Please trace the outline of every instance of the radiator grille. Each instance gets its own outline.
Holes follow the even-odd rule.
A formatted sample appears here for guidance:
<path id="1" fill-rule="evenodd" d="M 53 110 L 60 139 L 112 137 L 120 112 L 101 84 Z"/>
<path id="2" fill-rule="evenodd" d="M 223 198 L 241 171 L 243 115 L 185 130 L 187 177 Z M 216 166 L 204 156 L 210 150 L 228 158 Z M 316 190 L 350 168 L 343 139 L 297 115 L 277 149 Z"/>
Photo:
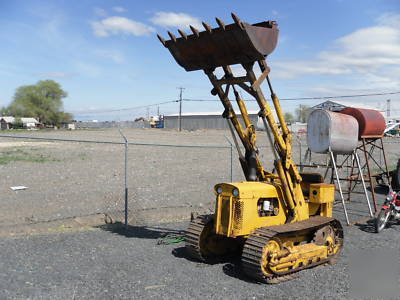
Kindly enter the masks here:
<path id="1" fill-rule="evenodd" d="M 242 229 L 243 217 L 243 207 L 244 203 L 241 201 L 236 201 L 234 207 L 234 229 L 235 231 L 239 231 Z"/>

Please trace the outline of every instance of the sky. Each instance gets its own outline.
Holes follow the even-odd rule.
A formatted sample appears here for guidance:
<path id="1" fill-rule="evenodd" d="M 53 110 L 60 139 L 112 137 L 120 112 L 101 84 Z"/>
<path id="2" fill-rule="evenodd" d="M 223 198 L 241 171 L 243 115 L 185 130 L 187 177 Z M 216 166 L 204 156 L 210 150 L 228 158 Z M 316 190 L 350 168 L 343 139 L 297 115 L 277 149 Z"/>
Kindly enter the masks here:
<path id="1" fill-rule="evenodd" d="M 268 56 L 267 62 L 271 70 L 270 77 L 276 94 L 281 98 L 314 97 L 400 91 L 400 1 L 394 0 L 264 1 L 211 1 L 205 0 L 198 2 L 182 1 L 84 0 L 79 1 L 43 0 L 0 0 L 0 106 L 8 105 L 12 101 L 15 89 L 22 85 L 34 84 L 40 80 L 52 79 L 59 82 L 68 95 L 64 100 L 64 111 L 72 112 L 77 120 L 128 120 L 147 115 L 156 115 L 157 109 L 164 114 L 178 113 L 177 102 L 143 107 L 147 105 L 173 101 L 179 98 L 179 87 L 183 87 L 183 99 L 217 99 L 210 94 L 211 84 L 202 71 L 187 72 L 177 64 L 169 52 L 156 37 L 157 32 L 168 40 L 167 29 L 177 34 L 178 27 L 190 34 L 189 23 L 202 30 L 201 20 L 216 28 L 215 16 L 227 23 L 232 23 L 231 12 L 236 13 L 244 22 L 255 23 L 267 20 L 277 20 L 280 32 L 278 45 L 273 53 Z M 346 98 L 346 102 L 360 103 L 386 110 L 386 100 L 391 99 L 392 114 L 400 115 L 400 94 L 387 96 Z M 220 102 L 204 102 L 183 102 L 183 112 L 223 111 Z M 283 111 L 292 112 L 301 104 L 312 106 L 322 101 L 316 100 L 286 101 L 282 100 Z M 249 104 L 249 109 L 256 109 L 254 102 Z M 264 85 L 265 94 L 270 95 Z"/>

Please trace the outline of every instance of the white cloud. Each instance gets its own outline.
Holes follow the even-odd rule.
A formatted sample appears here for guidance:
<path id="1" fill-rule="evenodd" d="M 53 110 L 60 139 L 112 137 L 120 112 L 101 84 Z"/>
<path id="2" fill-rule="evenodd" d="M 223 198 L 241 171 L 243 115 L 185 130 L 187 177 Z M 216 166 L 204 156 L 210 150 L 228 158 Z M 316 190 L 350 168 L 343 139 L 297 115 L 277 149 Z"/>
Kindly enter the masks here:
<path id="1" fill-rule="evenodd" d="M 114 7 L 113 6 L 113 10 L 117 12 L 122 13 L 127 11 L 125 8 L 118 6 Z"/>
<path id="2" fill-rule="evenodd" d="M 96 7 L 93 10 L 95 15 L 102 17 L 106 16 L 107 14 L 106 10 L 102 8 Z"/>
<path id="3" fill-rule="evenodd" d="M 319 52 L 313 60 L 293 61 L 278 61 L 272 63 L 274 74 L 278 77 L 288 79 L 293 78 L 297 78 L 303 75 L 341 75 L 350 76 L 359 82 L 363 82 L 364 86 L 368 85 L 378 88 L 394 88 L 400 84 L 400 15 L 392 14 L 386 14 L 378 18 L 375 26 L 363 28 L 335 40 L 331 49 Z"/>
<path id="4" fill-rule="evenodd" d="M 135 21 L 128 18 L 116 16 L 112 16 L 104 19 L 100 21 L 92 22 L 91 24 L 95 35 L 99 37 L 106 37 L 112 35 L 125 34 L 129 35 L 130 34 L 136 36 L 141 36 L 148 35 L 156 30 L 152 27 L 145 24 Z"/>
<path id="5" fill-rule="evenodd" d="M 387 13 L 382 15 L 377 18 L 377 22 L 383 25 L 387 25 L 393 27 L 400 27 L 400 14 L 391 13 Z"/>
<path id="6" fill-rule="evenodd" d="M 167 27 L 186 28 L 186 29 L 191 25 L 195 27 L 196 28 L 201 28 L 202 26 L 200 19 L 197 18 L 185 13 L 163 12 L 158 12 L 149 20 L 154 24 L 163 27 Z"/>
<path id="7" fill-rule="evenodd" d="M 35 76 L 49 78 L 69 78 L 74 76 L 75 75 L 71 73 L 59 72 L 41 72 L 43 73 L 38 73 L 34 74 Z"/>

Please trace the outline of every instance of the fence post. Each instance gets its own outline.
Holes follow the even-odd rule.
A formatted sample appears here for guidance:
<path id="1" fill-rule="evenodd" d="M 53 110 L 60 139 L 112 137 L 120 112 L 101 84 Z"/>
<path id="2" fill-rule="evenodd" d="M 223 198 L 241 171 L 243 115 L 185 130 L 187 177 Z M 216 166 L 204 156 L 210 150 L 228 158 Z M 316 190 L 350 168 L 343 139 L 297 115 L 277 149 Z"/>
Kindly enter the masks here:
<path id="1" fill-rule="evenodd" d="M 225 134 L 224 136 L 230 145 L 230 182 L 233 182 L 233 145 L 229 139 Z"/>
<path id="2" fill-rule="evenodd" d="M 296 136 L 299 144 L 299 154 L 300 156 L 299 165 L 302 165 L 302 144 L 301 137 L 298 133 Z"/>
<path id="3" fill-rule="evenodd" d="M 123 138 L 125 143 L 124 146 L 125 150 L 124 163 L 124 197 L 125 195 L 124 202 L 124 221 L 125 229 L 129 228 L 128 227 L 128 192 L 127 177 L 128 157 L 128 143 L 127 139 L 123 133 L 122 132 L 120 128 L 119 127 L 119 132 Z"/>

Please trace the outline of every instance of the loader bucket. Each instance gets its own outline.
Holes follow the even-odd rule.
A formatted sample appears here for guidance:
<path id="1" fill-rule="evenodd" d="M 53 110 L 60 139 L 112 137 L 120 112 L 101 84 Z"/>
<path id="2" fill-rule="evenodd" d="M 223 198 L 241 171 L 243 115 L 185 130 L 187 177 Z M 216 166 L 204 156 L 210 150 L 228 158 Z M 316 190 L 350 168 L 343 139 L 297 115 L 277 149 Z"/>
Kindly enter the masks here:
<path id="1" fill-rule="evenodd" d="M 240 21 L 236 14 L 231 14 L 235 22 L 227 25 L 217 18 L 218 28 L 212 28 L 204 22 L 203 24 L 205 31 L 200 32 L 195 28 L 190 26 L 193 33 L 189 35 L 179 29 L 180 37 L 176 37 L 173 33 L 169 32 L 170 40 L 164 40 L 159 34 L 158 37 L 163 44 L 171 53 L 179 65 L 183 67 L 186 71 L 190 71 L 204 69 L 213 69 L 218 67 L 236 64 L 244 64 L 262 60 L 275 49 L 277 43 L 278 33 L 277 24 L 273 21 L 267 21 L 251 25 L 247 23 Z"/>

